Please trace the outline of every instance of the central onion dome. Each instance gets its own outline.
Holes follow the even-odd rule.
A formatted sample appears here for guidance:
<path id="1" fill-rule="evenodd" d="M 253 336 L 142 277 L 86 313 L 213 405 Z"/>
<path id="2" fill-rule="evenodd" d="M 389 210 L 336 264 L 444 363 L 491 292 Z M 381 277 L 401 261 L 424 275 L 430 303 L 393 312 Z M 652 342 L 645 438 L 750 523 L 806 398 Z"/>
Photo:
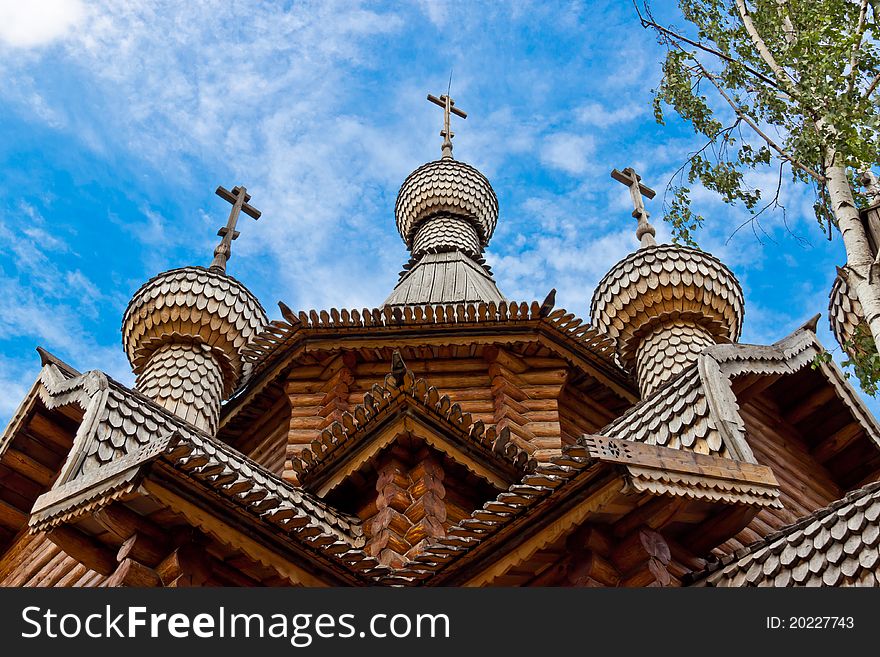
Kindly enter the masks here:
<path id="1" fill-rule="evenodd" d="M 736 341 L 740 335 L 744 312 L 743 292 L 735 276 L 719 259 L 698 249 L 671 244 L 656 244 L 653 238 L 654 232 L 639 197 L 633 215 L 639 218 L 638 236 L 642 247 L 616 264 L 598 284 L 591 302 L 592 325 L 616 340 L 618 357 L 623 366 L 635 371 L 643 399 L 647 397 L 694 363 L 702 352 L 711 345 Z M 635 186 L 640 184 L 637 176 L 627 168 L 625 180 Z M 641 185 L 641 189 L 653 196 L 653 191 Z"/>
<path id="2" fill-rule="evenodd" d="M 396 286 L 384 305 L 399 306 L 492 302 L 499 303 L 504 300 L 483 257 L 483 253 L 496 227 L 498 216 L 498 199 L 487 178 L 473 166 L 453 159 L 449 118 L 452 113 L 466 119 L 466 114 L 454 108 L 454 102 L 446 96 L 435 98 L 429 95 L 428 99 L 444 108 L 444 140 L 441 159 L 421 165 L 405 179 L 398 193 L 395 210 L 397 228 L 411 254 Z"/>
<path id="3" fill-rule="evenodd" d="M 419 167 L 406 178 L 398 193 L 395 210 L 397 228 L 407 247 L 415 257 L 432 252 L 460 250 L 477 259 L 489 242 L 497 224 L 499 202 L 487 178 L 474 167 L 449 157 L 427 163 Z"/>

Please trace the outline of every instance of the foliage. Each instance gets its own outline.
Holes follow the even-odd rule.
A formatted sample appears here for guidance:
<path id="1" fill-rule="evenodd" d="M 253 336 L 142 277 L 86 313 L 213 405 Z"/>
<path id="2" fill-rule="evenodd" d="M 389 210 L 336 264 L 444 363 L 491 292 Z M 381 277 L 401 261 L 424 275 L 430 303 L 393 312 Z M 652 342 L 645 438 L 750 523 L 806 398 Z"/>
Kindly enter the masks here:
<path id="1" fill-rule="evenodd" d="M 726 203 L 745 206 L 753 223 L 768 208 L 779 205 L 783 183 L 811 186 L 815 195 L 814 210 L 819 226 L 831 236 L 845 218 L 849 223 L 853 207 L 864 207 L 870 199 L 859 192 L 860 177 L 878 163 L 880 116 L 880 0 L 678 0 L 681 15 L 687 22 L 683 30 L 658 24 L 647 1 L 641 6 L 634 0 L 643 26 L 654 30 L 660 43 L 667 47 L 662 78 L 653 95 L 654 118 L 662 125 L 668 107 L 688 122 L 704 141 L 670 181 L 664 201 L 665 219 L 670 223 L 675 241 L 693 245 L 704 219 L 690 209 L 690 191 L 696 182 L 717 193 Z M 880 360 L 870 328 L 866 327 L 844 348 L 851 357 L 845 364 L 852 367 L 864 390 L 874 395 L 880 381 Z M 847 210 L 833 206 L 827 183 L 831 179 L 844 182 L 840 166 L 848 175 L 852 198 Z M 777 176 L 775 190 L 754 189 L 748 184 L 755 170 L 774 170 Z M 846 239 L 848 263 L 865 260 L 853 257 L 856 253 Z"/>
<path id="2" fill-rule="evenodd" d="M 880 386 L 880 358 L 873 338 L 866 324 L 862 323 L 856 327 L 853 337 L 842 346 L 849 357 L 841 364 L 846 368 L 852 368 L 852 374 L 859 380 L 861 389 L 867 394 L 872 396 L 876 395 Z M 826 363 L 832 360 L 831 354 L 824 352 L 817 356 L 813 364 L 814 369 L 821 363 Z M 850 378 L 850 372 L 845 372 L 845 377 Z"/>
<path id="3" fill-rule="evenodd" d="M 826 155 L 832 147 L 854 173 L 878 161 L 878 131 L 880 115 L 876 92 L 880 63 L 880 34 L 878 30 L 879 1 L 869 0 L 679 0 L 680 13 L 688 22 L 687 34 L 663 27 L 655 22 L 647 4 L 641 11 L 644 26 L 655 28 L 660 42 L 667 47 L 662 80 L 654 92 L 653 108 L 656 120 L 663 124 L 667 106 L 687 121 L 707 141 L 680 170 L 681 177 L 717 192 L 726 203 L 744 205 L 754 218 L 778 200 L 782 177 L 814 187 L 816 220 L 829 232 L 835 215 L 822 181 Z M 671 183 L 672 201 L 664 207 L 676 240 L 691 244 L 702 219 L 690 211 L 689 187 L 681 180 Z M 762 190 L 748 186 L 748 171 L 778 165 L 779 183 L 775 197 L 762 204 Z M 743 9 L 778 66 L 767 62 L 744 23 Z"/>

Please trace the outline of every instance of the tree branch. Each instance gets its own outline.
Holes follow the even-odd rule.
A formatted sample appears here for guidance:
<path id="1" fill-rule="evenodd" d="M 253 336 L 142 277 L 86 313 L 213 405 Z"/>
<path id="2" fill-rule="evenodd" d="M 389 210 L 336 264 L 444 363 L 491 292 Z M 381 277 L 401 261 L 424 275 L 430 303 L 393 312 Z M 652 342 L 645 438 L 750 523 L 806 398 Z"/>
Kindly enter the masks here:
<path id="1" fill-rule="evenodd" d="M 778 156 L 809 175 L 819 182 L 824 183 L 825 179 L 822 175 L 797 160 L 791 155 L 785 151 L 768 135 L 762 130 L 753 119 L 740 108 L 726 92 L 723 87 L 719 82 L 716 76 L 711 73 L 697 60 L 697 62 L 706 78 L 711 82 L 722 97 L 730 106 L 739 118 L 751 127 L 767 144 L 772 149 L 777 152 Z"/>
<path id="2" fill-rule="evenodd" d="M 677 33 L 655 22 L 652 17 L 645 18 L 640 11 L 636 0 L 632 0 L 642 27 L 646 29 L 651 27 L 671 38 L 688 44 L 715 56 L 723 60 L 741 67 L 746 71 L 781 92 L 788 94 L 776 81 L 757 70 L 730 56 L 716 49 Z"/>
<path id="3" fill-rule="evenodd" d="M 783 22 L 785 39 L 787 44 L 790 46 L 796 42 L 797 38 L 797 33 L 791 20 L 788 14 L 784 12 L 783 8 L 786 3 L 786 0 L 777 0 L 777 5 Z"/>
<path id="4" fill-rule="evenodd" d="M 880 73 L 878 73 L 872 81 L 866 91 L 864 97 L 869 98 L 871 94 L 875 91 L 877 87 L 880 82 Z"/>
<path id="5" fill-rule="evenodd" d="M 862 0 L 857 30 L 857 37 L 852 49 L 850 60 L 850 71 L 847 83 L 846 94 L 848 97 L 853 92 L 857 75 L 856 74 L 856 61 L 858 53 L 860 49 L 865 31 L 868 4 L 868 0 Z"/>
<path id="6" fill-rule="evenodd" d="M 753 23 L 745 5 L 745 0 L 735 0 L 735 2 L 744 26 L 758 53 L 774 74 L 778 83 L 792 99 L 797 96 L 791 83 L 795 82 L 788 72 L 780 66 L 762 38 Z"/>

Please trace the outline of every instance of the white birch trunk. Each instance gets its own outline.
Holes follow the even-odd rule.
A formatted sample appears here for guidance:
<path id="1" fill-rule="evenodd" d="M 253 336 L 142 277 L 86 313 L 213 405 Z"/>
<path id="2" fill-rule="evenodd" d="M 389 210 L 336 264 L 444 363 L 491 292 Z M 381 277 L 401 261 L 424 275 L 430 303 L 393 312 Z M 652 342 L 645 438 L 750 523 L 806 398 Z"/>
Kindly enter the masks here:
<path id="1" fill-rule="evenodd" d="M 842 236 L 847 257 L 846 269 L 848 274 L 847 285 L 853 290 L 863 309 L 864 317 L 876 344 L 880 346 L 880 281 L 875 270 L 874 256 L 871 251 L 866 232 L 856 207 L 846 170 L 839 155 L 831 150 L 826 160 L 826 177 L 832 208 Z"/>

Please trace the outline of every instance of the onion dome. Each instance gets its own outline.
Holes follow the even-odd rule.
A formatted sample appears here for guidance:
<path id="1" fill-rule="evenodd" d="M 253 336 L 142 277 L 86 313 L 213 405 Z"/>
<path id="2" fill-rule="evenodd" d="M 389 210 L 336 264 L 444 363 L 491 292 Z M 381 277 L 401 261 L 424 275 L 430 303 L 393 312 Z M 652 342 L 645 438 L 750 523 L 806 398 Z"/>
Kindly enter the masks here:
<path id="1" fill-rule="evenodd" d="M 864 313 L 861 305 L 853 290 L 849 287 L 844 270 L 839 269 L 838 274 L 832 286 L 829 301 L 829 320 L 831 329 L 836 340 L 852 356 L 851 349 L 846 349 L 845 345 L 853 343 L 857 327 L 864 323 Z"/>
<path id="2" fill-rule="evenodd" d="M 250 291 L 234 278 L 216 270 L 199 267 L 185 267 L 165 272 L 151 279 L 136 292 L 125 311 L 122 327 L 123 345 L 137 379 L 137 389 L 190 422 L 210 432 L 215 431 L 221 400 L 229 396 L 241 381 L 245 366 L 242 352 L 245 344 L 269 322 L 265 311 Z"/>
<path id="3" fill-rule="evenodd" d="M 395 209 L 397 227 L 407 247 L 415 253 L 414 246 L 419 232 L 427 224 L 433 227 L 438 218 L 443 222 L 456 217 L 461 225 L 451 232 L 448 247 L 459 246 L 458 236 L 476 232 L 480 253 L 486 247 L 496 227 L 498 215 L 498 200 L 487 178 L 472 166 L 449 157 L 427 163 L 419 167 L 406 178 L 398 193 Z M 461 245 L 469 246 L 463 239 Z"/>
<path id="4" fill-rule="evenodd" d="M 744 309 L 743 293 L 735 276 L 719 259 L 698 249 L 669 244 L 658 245 L 646 237 L 645 226 L 651 228 L 647 221 L 647 213 L 637 205 L 637 213 L 643 213 L 640 219 L 641 248 L 617 263 L 599 283 L 592 298 L 591 311 L 592 324 L 616 340 L 618 358 L 625 367 L 635 370 L 643 398 L 648 396 L 692 364 L 708 345 L 737 341 L 741 332 Z"/>
<path id="5" fill-rule="evenodd" d="M 412 256 L 404 268 L 397 285 L 384 304 L 393 306 L 461 303 L 500 302 L 504 300 L 483 258 L 483 253 L 496 227 L 498 216 L 498 199 L 487 178 L 473 166 L 453 159 L 449 119 L 451 112 L 466 119 L 466 114 L 452 107 L 455 103 L 445 95 L 438 98 L 429 95 L 428 99 L 444 108 L 445 126 L 441 134 L 444 140 L 441 159 L 421 165 L 405 179 L 398 193 L 395 210 L 397 228 Z"/>
<path id="6" fill-rule="evenodd" d="M 231 243 L 239 235 L 235 228 L 240 210 L 258 219 L 260 213 L 246 202 L 251 198 L 243 187 L 235 187 L 231 193 L 220 187 L 217 194 L 233 203 L 229 221 L 218 233 L 222 238 L 210 268 L 192 266 L 166 271 L 148 281 L 134 294 L 125 311 L 122 323 L 123 346 L 134 371 L 138 390 L 183 419 L 212 434 L 216 431 L 222 399 L 228 398 L 248 373 L 248 365 L 243 356 L 244 347 L 268 322 L 267 315 L 257 299 L 243 284 L 225 272 L 226 263 L 231 254 Z"/>

